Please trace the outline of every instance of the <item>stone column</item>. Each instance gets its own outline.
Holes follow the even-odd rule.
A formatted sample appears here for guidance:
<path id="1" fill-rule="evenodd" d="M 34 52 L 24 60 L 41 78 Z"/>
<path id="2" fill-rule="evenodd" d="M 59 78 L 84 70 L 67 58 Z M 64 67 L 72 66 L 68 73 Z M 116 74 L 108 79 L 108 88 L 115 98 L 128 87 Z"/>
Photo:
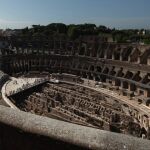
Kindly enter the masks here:
<path id="1" fill-rule="evenodd" d="M 112 60 L 115 60 L 114 51 L 112 54 Z"/>

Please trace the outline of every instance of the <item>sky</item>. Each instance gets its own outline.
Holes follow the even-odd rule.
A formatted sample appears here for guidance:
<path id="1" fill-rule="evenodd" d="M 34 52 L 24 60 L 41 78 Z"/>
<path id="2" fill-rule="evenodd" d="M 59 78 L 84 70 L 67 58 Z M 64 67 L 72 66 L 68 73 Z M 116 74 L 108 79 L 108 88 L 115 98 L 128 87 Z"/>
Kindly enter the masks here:
<path id="1" fill-rule="evenodd" d="M 145 28 L 150 29 L 150 0 L 0 0 L 0 28 L 23 28 L 27 26 L 31 27 L 30 26 L 34 24 L 46 25 L 52 23 L 78 24 L 85 23 L 93 23 L 97 25 L 103 25 L 107 26 L 111 28 L 119 28 L 123 29 L 132 28 Z"/>

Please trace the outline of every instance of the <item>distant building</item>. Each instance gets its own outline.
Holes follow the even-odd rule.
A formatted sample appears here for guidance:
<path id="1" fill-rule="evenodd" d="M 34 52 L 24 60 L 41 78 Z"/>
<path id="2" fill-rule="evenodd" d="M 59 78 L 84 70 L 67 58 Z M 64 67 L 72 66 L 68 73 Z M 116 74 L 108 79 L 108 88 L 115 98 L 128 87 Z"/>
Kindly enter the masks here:
<path id="1" fill-rule="evenodd" d="M 146 30 L 140 30 L 136 33 L 139 35 L 146 35 Z"/>
<path id="2" fill-rule="evenodd" d="M 3 30 L 2 34 L 4 37 L 8 37 L 15 36 L 21 33 L 21 29 L 12 29 L 14 30 L 10 29 L 5 29 L 7 30 Z"/>

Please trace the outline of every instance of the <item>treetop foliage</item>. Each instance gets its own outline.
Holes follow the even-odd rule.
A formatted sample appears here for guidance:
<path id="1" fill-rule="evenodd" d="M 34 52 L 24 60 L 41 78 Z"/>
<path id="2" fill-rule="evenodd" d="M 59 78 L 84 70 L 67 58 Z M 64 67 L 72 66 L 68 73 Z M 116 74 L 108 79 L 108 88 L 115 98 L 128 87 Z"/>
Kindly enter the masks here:
<path id="1" fill-rule="evenodd" d="M 61 23 L 52 23 L 45 26 L 43 25 L 32 25 L 32 27 L 31 28 L 25 27 L 27 28 L 22 29 L 20 36 L 25 37 L 35 38 L 40 37 L 48 39 L 51 37 L 56 37 L 60 36 L 68 38 L 72 40 L 79 38 L 81 36 L 87 36 L 85 35 L 92 36 L 99 36 L 112 37 L 113 41 L 118 42 L 140 41 L 145 41 L 146 43 L 150 43 L 150 33 L 148 32 L 145 34 L 143 34 L 144 29 L 138 30 L 140 29 L 125 29 L 121 30 L 115 29 L 116 28 L 111 29 L 103 25 L 96 26 L 95 24 L 86 23 L 84 24 L 72 24 L 68 25 Z"/>

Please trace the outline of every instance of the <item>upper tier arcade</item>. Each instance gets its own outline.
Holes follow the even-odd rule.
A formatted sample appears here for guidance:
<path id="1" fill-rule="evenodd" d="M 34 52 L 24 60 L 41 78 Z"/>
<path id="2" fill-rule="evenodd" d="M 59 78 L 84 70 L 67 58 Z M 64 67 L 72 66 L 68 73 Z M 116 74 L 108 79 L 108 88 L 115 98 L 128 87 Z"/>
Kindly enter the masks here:
<path id="1" fill-rule="evenodd" d="M 12 44 L 10 49 L 0 49 L 1 59 L 0 66 L 3 71 L 11 75 L 22 74 L 33 71 L 37 71 L 41 72 L 44 71 L 52 73 L 55 72 L 62 72 L 69 73 L 81 76 L 81 77 L 97 81 L 101 81 L 103 83 L 107 86 L 123 91 L 123 93 L 128 95 L 132 97 L 134 96 L 138 97 L 139 101 L 149 105 L 150 87 L 150 56 L 150 46 L 144 45 L 119 44 L 111 43 L 86 42 L 78 41 L 74 42 L 58 41 L 51 41 L 48 43 L 44 43 L 38 44 L 34 42 L 32 43 L 27 43 L 21 47 L 16 47 L 20 44 Z"/>

